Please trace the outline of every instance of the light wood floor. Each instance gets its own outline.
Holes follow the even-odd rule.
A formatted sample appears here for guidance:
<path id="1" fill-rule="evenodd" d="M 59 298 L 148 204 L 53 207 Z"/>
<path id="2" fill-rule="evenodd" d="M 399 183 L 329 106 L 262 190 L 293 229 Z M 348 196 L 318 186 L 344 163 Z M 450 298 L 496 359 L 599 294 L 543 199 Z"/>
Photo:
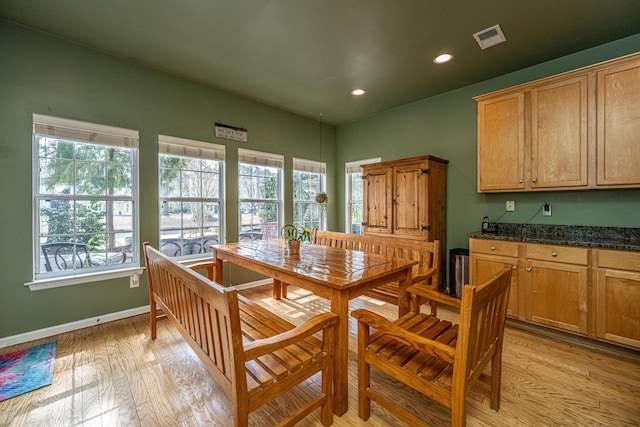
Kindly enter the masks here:
<path id="1" fill-rule="evenodd" d="M 233 426 L 229 401 L 169 321 L 160 321 L 157 341 L 149 340 L 148 316 L 138 316 L 0 350 L 0 354 L 55 339 L 58 343 L 53 385 L 0 403 L 0 426 Z M 640 354 L 633 352 L 610 352 L 590 349 L 507 326 L 505 334 L 501 410 L 497 413 L 490 410 L 485 386 L 481 384 L 472 390 L 467 400 L 469 426 L 623 426 L 640 425 Z M 271 306 L 294 323 L 301 322 L 311 314 L 328 310 L 327 302 L 297 288 L 289 287 L 289 298 L 280 302 L 272 301 L 270 286 L 242 291 L 245 295 Z M 334 417 L 334 426 L 405 426 L 373 403 L 369 422 L 360 421 L 357 414 L 356 322 L 351 318 L 350 326 L 349 411 L 341 417 Z M 394 399 L 403 403 L 433 425 L 449 425 L 450 418 L 447 410 L 373 372 L 373 382 L 392 391 Z M 250 420 L 252 426 L 273 426 L 279 419 L 282 410 L 289 411 L 307 396 L 306 390 L 318 387 L 318 378 L 314 377 L 287 396 L 252 413 Z M 365 298 L 351 301 L 351 309 L 365 307 L 395 319 L 396 307 Z M 303 426 L 320 426 L 317 411 L 298 425 Z"/>

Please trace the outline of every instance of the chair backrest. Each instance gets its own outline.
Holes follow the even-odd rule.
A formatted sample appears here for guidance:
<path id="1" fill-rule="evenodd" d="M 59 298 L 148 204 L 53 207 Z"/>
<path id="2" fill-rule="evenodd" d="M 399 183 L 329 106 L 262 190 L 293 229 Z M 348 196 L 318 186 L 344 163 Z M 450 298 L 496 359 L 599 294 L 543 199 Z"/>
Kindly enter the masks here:
<path id="1" fill-rule="evenodd" d="M 240 331 L 240 324 L 237 291 L 233 288 L 226 288 L 172 260 L 164 254 L 145 243 L 145 253 L 150 293 L 169 318 L 180 323 L 183 327 L 178 329 L 207 366 L 209 370 L 228 395 L 232 396 L 238 392 L 237 387 L 246 387 L 246 381 L 236 381 L 239 375 L 244 375 L 244 364 L 241 339 L 233 339 L 232 330 Z M 241 371 L 235 372 L 237 362 Z M 189 300 L 191 304 L 184 304 L 185 298 Z"/>
<path id="2" fill-rule="evenodd" d="M 510 266 L 505 266 L 505 268 L 479 285 L 466 285 L 463 290 L 458 337 L 456 348 L 456 358 L 452 381 L 456 384 L 472 384 L 480 375 L 486 365 L 496 353 L 501 354 L 505 321 L 512 271 Z"/>
<path id="3" fill-rule="evenodd" d="M 379 254 L 418 261 L 418 263 L 413 267 L 412 276 L 417 277 L 426 273 L 433 267 L 439 267 L 440 263 L 440 241 L 425 241 L 400 238 L 389 236 L 365 235 L 350 234 L 338 232 L 315 230 L 314 234 L 313 243 L 316 244 L 338 248 L 356 250 L 371 253 Z M 433 284 L 438 283 L 438 272 L 432 278 Z"/>
<path id="4" fill-rule="evenodd" d="M 56 243 L 49 243 L 40 245 L 43 253 L 45 264 L 45 268 L 47 272 L 53 272 L 55 266 L 57 270 L 62 271 L 75 268 L 81 268 L 90 265 L 90 255 L 86 244 L 82 243 L 60 242 Z"/>

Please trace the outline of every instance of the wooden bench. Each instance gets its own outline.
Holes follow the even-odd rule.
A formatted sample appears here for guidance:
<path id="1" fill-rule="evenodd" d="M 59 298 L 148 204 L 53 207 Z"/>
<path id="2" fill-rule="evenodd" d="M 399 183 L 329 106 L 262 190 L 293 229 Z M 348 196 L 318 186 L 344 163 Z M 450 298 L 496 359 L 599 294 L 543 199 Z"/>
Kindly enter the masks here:
<path id="1" fill-rule="evenodd" d="M 171 320 L 217 382 L 233 402 L 235 426 L 247 426 L 250 412 L 271 401 L 318 372 L 323 373 L 320 393 L 286 418 L 281 425 L 290 426 L 301 420 L 317 408 L 321 407 L 321 423 L 327 427 L 333 420 L 333 370 L 334 344 L 338 315 L 326 313 L 315 316 L 297 327 L 255 303 L 239 295 L 234 287 L 223 287 L 173 260 L 145 243 L 145 253 L 150 295 L 151 338 L 156 339 L 157 305 L 161 308 L 165 316 Z M 198 264 L 193 268 L 205 268 L 212 272 L 206 264 Z"/>
<path id="2" fill-rule="evenodd" d="M 439 279 L 440 251 L 440 241 L 429 242 L 417 240 L 403 239 L 394 237 L 351 234 L 336 232 L 316 230 L 311 244 L 328 246 L 337 248 L 348 249 L 414 260 L 418 261 L 417 265 L 412 268 L 412 283 L 416 286 L 424 286 L 428 288 L 437 290 Z M 397 282 L 393 282 L 372 290 L 365 295 L 393 304 L 398 304 L 399 287 Z M 287 297 L 287 285 L 274 279 L 274 298 Z M 434 305 L 431 310 L 436 310 Z"/>

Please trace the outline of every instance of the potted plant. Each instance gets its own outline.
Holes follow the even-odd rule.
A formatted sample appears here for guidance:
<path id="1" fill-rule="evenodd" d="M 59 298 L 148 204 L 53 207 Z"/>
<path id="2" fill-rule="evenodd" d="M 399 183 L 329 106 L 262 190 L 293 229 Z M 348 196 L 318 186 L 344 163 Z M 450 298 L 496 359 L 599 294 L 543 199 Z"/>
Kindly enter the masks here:
<path id="1" fill-rule="evenodd" d="M 305 241 L 310 242 L 312 237 L 312 232 L 309 228 L 297 227 L 292 224 L 288 224 L 283 226 L 280 232 L 282 238 L 287 241 L 287 245 L 290 255 L 297 255 L 299 251 L 300 242 Z"/>

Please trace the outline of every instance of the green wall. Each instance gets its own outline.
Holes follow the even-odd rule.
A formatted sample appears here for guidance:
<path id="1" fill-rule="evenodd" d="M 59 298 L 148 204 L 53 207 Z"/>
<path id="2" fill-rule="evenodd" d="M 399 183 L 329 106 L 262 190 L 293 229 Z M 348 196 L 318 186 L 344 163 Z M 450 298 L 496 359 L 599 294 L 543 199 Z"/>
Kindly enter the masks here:
<path id="1" fill-rule="evenodd" d="M 380 156 L 382 161 L 429 154 L 449 160 L 447 182 L 447 248 L 468 247 L 467 233 L 480 230 L 482 218 L 486 215 L 494 222 L 629 227 L 640 227 L 640 189 L 529 193 L 477 194 L 477 107 L 472 97 L 640 51 L 640 34 L 634 36 L 489 80 L 403 106 L 348 125 L 337 127 L 337 160 L 339 167 L 347 162 Z M 344 177 L 339 175 L 337 187 L 341 192 L 338 198 L 343 204 L 339 210 L 344 208 Z M 552 204 L 552 216 L 543 218 L 539 209 L 546 202 Z M 506 200 L 516 200 L 516 212 L 505 212 Z M 339 216 L 340 229 L 344 230 L 344 217 Z"/>
<path id="2" fill-rule="evenodd" d="M 139 130 L 140 140 L 140 227 L 141 241 L 147 240 L 156 245 L 159 239 L 157 184 L 157 134 L 163 134 L 227 145 L 226 190 L 227 241 L 237 240 L 237 147 L 281 154 L 285 156 L 285 217 L 286 222 L 292 221 L 292 157 L 320 160 L 320 126 L 318 122 L 228 94 L 0 20 L 0 178 L 0 302 L 0 338 L 142 306 L 149 303 L 145 278 L 139 288 L 131 289 L 127 278 L 32 292 L 22 284 L 32 280 L 32 114 L 37 113 Z M 324 125 L 323 130 L 322 160 L 328 162 L 327 185 L 329 194 L 335 194 L 335 127 Z M 249 143 L 217 139 L 213 135 L 215 121 L 248 129 Z M 230 279 L 235 283 L 254 278 L 245 272 L 232 270 Z M 334 228 L 336 203 L 328 206 L 329 227 Z"/>
<path id="3" fill-rule="evenodd" d="M 140 130 L 141 239 L 157 244 L 159 237 L 157 186 L 157 134 L 164 134 L 227 145 L 227 240 L 235 241 L 237 226 L 237 147 L 285 154 L 285 194 L 292 194 L 291 159 L 297 157 L 319 160 L 319 122 L 228 94 L 0 20 L 0 231 L 0 338 L 142 306 L 149 302 L 144 279 L 139 288 L 129 289 L 128 278 L 33 292 L 22 285 L 32 279 L 32 158 L 31 115 L 38 113 Z M 328 229 L 344 231 L 344 185 L 343 166 L 345 162 L 376 157 L 386 160 L 429 154 L 448 159 L 447 248 L 467 247 L 467 232 L 478 230 L 482 217 L 488 215 L 492 221 L 640 227 L 640 190 L 610 190 L 486 195 L 476 193 L 476 105 L 472 98 L 478 95 L 638 51 L 640 34 L 619 41 L 404 106 L 336 129 L 326 124 L 323 129 L 322 160 L 328 163 Z M 216 121 L 247 128 L 250 142 L 246 144 L 213 138 L 213 126 Z M 543 219 L 537 210 L 545 201 L 553 205 L 553 217 Z M 231 270 L 232 283 L 253 278 L 240 271 Z M 504 213 L 505 200 L 516 200 L 517 209 L 515 213 Z M 285 198 L 285 221 L 291 221 L 292 201 Z"/>

